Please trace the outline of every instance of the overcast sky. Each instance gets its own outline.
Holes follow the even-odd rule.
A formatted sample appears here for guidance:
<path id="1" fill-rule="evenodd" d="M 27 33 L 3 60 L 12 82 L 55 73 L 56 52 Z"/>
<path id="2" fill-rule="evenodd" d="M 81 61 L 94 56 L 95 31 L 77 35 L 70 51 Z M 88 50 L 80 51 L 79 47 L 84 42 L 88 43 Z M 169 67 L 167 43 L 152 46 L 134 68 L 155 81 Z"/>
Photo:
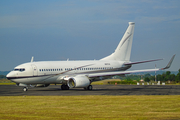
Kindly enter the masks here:
<path id="1" fill-rule="evenodd" d="M 133 62 L 152 59 L 164 58 L 164 60 L 157 62 L 141 64 L 142 65 L 134 65 L 131 69 L 135 69 L 154 68 L 155 64 L 159 67 L 165 67 L 173 55 L 176 54 L 173 64 L 169 70 L 173 71 L 177 71 L 180 67 L 180 0 L 1 0 L 0 3 L 0 71 L 6 71 L 11 70 L 18 65 L 26 62 L 30 62 L 32 56 L 34 56 L 34 61 L 67 60 L 65 59 L 76 60 L 89 60 L 100 59 L 114 52 L 117 46 L 128 26 L 128 22 L 135 22 L 135 30 L 131 56 L 131 61 Z"/>

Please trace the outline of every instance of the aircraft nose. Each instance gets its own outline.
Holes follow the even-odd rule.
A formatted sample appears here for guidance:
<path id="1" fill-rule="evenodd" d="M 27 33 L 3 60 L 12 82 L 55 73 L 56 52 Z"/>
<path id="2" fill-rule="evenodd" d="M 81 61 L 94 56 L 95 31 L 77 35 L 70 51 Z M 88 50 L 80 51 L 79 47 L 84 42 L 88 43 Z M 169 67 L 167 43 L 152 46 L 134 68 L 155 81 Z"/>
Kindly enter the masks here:
<path id="1" fill-rule="evenodd" d="M 14 72 L 11 72 L 7 74 L 6 77 L 9 81 L 10 80 L 14 78 L 15 78 L 15 76 Z"/>

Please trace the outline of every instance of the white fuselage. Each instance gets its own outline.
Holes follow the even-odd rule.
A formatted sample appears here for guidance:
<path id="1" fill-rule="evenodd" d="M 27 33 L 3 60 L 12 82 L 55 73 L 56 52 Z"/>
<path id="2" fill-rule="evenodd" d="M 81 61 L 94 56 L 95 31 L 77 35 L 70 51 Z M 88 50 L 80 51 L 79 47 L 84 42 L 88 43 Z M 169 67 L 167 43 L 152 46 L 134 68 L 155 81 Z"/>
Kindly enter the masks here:
<path id="1" fill-rule="evenodd" d="M 62 90 L 66 90 L 70 88 L 76 88 L 74 87 L 82 88 L 90 90 L 92 90 L 92 87 L 91 82 L 98 80 L 102 80 L 106 78 L 108 78 L 115 75 L 120 75 L 129 74 L 130 72 L 125 73 L 124 71 L 131 67 L 130 57 L 133 38 L 134 32 L 135 23 L 133 22 L 129 22 L 129 25 L 122 38 L 114 52 L 110 55 L 103 58 L 99 60 L 79 61 L 55 61 L 33 62 L 33 58 L 32 56 L 31 62 L 23 64 L 20 65 L 14 68 L 14 71 L 11 71 L 6 77 L 10 80 L 16 83 L 20 86 L 23 86 L 27 87 L 27 85 L 44 86 L 46 87 L 50 84 L 62 84 L 61 87 Z M 27 91 L 27 88 L 24 88 L 24 91 Z"/>
<path id="2" fill-rule="evenodd" d="M 12 81 L 16 83 L 31 84 L 62 84 L 63 81 L 65 77 L 71 76 L 82 75 L 86 75 L 94 73 L 109 72 L 126 70 L 132 66 L 123 66 L 124 62 L 120 61 L 111 61 L 95 60 L 93 61 L 53 61 L 31 62 L 22 64 L 14 68 L 14 71 L 12 71 L 6 76 Z"/>
<path id="3" fill-rule="evenodd" d="M 114 52 L 110 55 L 103 58 L 99 60 L 79 61 L 49 61 L 33 62 L 33 58 L 32 56 L 31 62 L 22 64 L 14 68 L 14 70 L 9 73 L 6 77 L 10 80 L 14 82 L 19 86 L 24 86 L 24 91 L 27 91 L 27 85 L 39 87 L 46 87 L 51 84 L 62 84 L 61 87 L 62 90 L 67 90 L 70 88 L 83 88 L 86 90 L 92 90 L 92 86 L 91 84 L 93 81 L 106 79 L 112 76 L 118 75 L 122 75 L 140 72 L 146 72 L 162 70 L 167 69 L 169 68 L 175 56 L 175 54 L 172 58 L 168 64 L 165 68 L 157 69 L 159 68 L 153 69 L 126 71 L 125 70 L 129 69 L 133 64 L 137 64 L 142 63 L 156 61 L 161 59 L 144 61 L 134 62 L 130 62 L 130 58 L 133 38 L 134 32 L 135 23 L 133 22 L 129 22 L 129 25 L 127 29 L 117 47 Z"/>

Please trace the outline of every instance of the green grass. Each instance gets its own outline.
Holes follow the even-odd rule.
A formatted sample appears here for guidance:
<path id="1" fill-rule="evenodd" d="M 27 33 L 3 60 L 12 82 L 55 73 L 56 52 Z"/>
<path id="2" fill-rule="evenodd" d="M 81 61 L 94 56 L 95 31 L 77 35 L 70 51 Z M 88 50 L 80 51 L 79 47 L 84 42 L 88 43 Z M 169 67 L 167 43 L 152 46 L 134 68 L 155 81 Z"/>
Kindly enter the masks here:
<path id="1" fill-rule="evenodd" d="M 0 85 L 17 85 L 14 83 L 0 83 Z"/>
<path id="2" fill-rule="evenodd" d="M 119 79 L 108 79 L 100 81 L 92 82 L 92 85 L 107 85 L 109 83 L 107 82 L 116 81 L 118 82 L 122 80 Z"/>
<path id="3" fill-rule="evenodd" d="M 106 119 L 115 119 L 120 120 L 118 119 L 133 120 L 156 120 L 156 119 L 160 120 L 167 119 L 165 120 L 176 119 L 180 119 L 180 96 L 17 96 L 13 97 L 11 96 L 5 97 L 1 96 L 0 99 L 0 119 L 25 119 L 32 120 L 30 119 L 36 120 L 43 119 L 47 120 L 62 119 L 62 120 L 91 119 L 99 120 Z"/>
<path id="4" fill-rule="evenodd" d="M 16 84 L 7 79 L 0 79 L 0 85 L 14 85 Z"/>

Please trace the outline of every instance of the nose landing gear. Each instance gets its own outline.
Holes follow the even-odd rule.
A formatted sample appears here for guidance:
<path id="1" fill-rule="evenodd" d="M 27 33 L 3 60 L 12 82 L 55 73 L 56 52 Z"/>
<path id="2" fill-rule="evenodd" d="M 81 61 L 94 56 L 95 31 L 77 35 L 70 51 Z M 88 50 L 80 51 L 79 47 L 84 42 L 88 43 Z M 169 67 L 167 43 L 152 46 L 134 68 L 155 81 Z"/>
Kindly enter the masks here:
<path id="1" fill-rule="evenodd" d="M 23 91 L 27 92 L 25 91 L 28 91 L 28 87 L 24 87 L 23 90 Z"/>

